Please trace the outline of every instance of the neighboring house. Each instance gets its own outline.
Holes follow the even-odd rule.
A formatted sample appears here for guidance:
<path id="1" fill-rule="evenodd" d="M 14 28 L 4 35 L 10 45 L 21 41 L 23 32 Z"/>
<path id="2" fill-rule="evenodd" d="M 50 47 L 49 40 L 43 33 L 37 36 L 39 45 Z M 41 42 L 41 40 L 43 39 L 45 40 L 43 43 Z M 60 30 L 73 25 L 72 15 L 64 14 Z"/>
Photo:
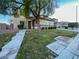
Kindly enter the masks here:
<path id="1" fill-rule="evenodd" d="M 0 24 L 0 30 L 12 30 L 13 28 L 13 24 L 7 25 L 9 24 L 1 23 Z"/>
<path id="2" fill-rule="evenodd" d="M 67 27 L 68 27 L 69 22 L 65 22 L 61 21 L 63 22 L 58 22 L 56 23 L 56 27 L 60 28 Z"/>
<path id="3" fill-rule="evenodd" d="M 14 25 L 14 29 L 18 29 L 18 25 L 20 24 L 24 24 L 24 28 L 31 29 L 33 29 L 33 25 L 35 25 L 36 28 L 36 22 L 35 22 L 33 17 L 29 17 L 25 18 L 24 16 L 19 16 L 18 18 L 14 18 L 12 21 L 13 25 Z M 40 20 L 40 25 L 41 29 L 43 27 L 52 27 L 56 24 L 54 23 L 59 21 L 56 19 L 46 18 L 48 17 L 45 18 L 41 17 Z"/>
<path id="4" fill-rule="evenodd" d="M 48 18 L 43 18 L 45 19 L 41 19 L 40 22 L 40 26 L 43 27 L 48 27 L 46 28 L 51 27 L 55 27 L 55 26 L 58 21 L 58 19 L 52 18 L 54 19 Z"/>

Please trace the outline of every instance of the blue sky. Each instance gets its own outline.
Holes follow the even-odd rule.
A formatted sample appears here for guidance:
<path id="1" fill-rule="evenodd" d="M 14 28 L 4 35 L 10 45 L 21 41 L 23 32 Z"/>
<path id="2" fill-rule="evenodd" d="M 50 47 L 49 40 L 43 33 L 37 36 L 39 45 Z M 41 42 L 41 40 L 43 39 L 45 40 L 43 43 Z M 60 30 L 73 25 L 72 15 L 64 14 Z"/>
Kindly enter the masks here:
<path id="1" fill-rule="evenodd" d="M 60 5 L 60 7 L 66 4 L 72 3 L 73 2 L 77 2 L 75 1 L 79 2 L 79 0 L 57 0 L 59 5 Z M 0 13 L 0 22 L 2 22 L 7 23 L 10 19 L 11 16 L 5 15 L 1 15 Z"/>
<path id="2" fill-rule="evenodd" d="M 59 4 L 59 5 L 63 6 L 62 5 L 75 2 L 79 2 L 79 0 L 57 0 Z"/>
<path id="3" fill-rule="evenodd" d="M 6 23 L 10 20 L 11 16 L 5 15 L 0 14 L 0 23 Z"/>

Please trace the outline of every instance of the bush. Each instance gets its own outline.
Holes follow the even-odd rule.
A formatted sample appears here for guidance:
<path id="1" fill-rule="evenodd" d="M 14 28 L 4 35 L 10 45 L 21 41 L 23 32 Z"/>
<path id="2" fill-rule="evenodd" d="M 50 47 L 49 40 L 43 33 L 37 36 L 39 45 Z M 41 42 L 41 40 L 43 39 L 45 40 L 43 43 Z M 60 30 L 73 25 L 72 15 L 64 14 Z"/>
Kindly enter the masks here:
<path id="1" fill-rule="evenodd" d="M 48 29 L 56 29 L 56 27 L 48 27 Z"/>
<path id="2" fill-rule="evenodd" d="M 52 27 L 52 29 L 56 29 L 56 27 Z"/>
<path id="3" fill-rule="evenodd" d="M 49 28 L 52 29 L 52 27 Z"/>
<path id="4" fill-rule="evenodd" d="M 51 29 L 51 27 L 48 27 L 48 29 Z"/>
<path id="5" fill-rule="evenodd" d="M 43 28 L 46 29 L 47 29 L 47 27 Z"/>
<path id="6" fill-rule="evenodd" d="M 45 27 L 40 28 L 43 30 L 44 28 Z"/>
<path id="7" fill-rule="evenodd" d="M 68 27 L 65 27 L 65 29 L 68 29 Z"/>
<path id="8" fill-rule="evenodd" d="M 2 51 L 2 48 L 0 48 L 0 51 Z"/>
<path id="9" fill-rule="evenodd" d="M 71 27 L 73 29 L 75 26 L 77 28 L 78 27 L 78 23 L 70 23 L 69 22 L 68 27 Z"/>
<path id="10" fill-rule="evenodd" d="M 20 29 L 24 29 L 24 26 L 20 24 L 21 25 L 18 25 L 19 30 Z"/>

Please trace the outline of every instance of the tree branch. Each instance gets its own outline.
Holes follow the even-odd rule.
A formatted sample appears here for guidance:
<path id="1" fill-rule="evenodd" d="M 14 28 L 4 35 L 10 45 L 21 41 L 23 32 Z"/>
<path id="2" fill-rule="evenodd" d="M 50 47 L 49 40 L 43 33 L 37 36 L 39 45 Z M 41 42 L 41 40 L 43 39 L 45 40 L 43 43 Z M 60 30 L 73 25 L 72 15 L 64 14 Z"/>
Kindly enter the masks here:
<path id="1" fill-rule="evenodd" d="M 36 16 L 36 15 L 34 11 L 30 8 L 29 8 L 32 13 L 35 18 Z"/>
<path id="2" fill-rule="evenodd" d="M 20 2 L 14 1 L 12 1 L 18 4 L 24 5 L 25 4 Z"/>
<path id="3" fill-rule="evenodd" d="M 40 10 L 41 12 L 40 6 L 41 8 L 40 0 L 39 1 L 39 6 L 38 10 L 39 8 L 38 13 L 38 17 L 40 14 Z"/>

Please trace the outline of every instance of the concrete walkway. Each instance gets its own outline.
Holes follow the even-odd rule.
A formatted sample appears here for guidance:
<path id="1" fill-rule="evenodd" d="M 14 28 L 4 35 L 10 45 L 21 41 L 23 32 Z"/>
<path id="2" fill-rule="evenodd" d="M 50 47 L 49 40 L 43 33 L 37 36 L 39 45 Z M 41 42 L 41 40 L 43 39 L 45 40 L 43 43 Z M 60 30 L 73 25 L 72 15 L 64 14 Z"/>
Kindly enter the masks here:
<path id="1" fill-rule="evenodd" d="M 70 39 L 68 44 L 65 46 L 64 47 L 65 43 L 60 41 L 60 39 L 56 38 L 57 40 L 54 42 L 46 46 L 48 48 L 52 51 L 56 53 L 57 55 L 57 57 L 53 59 L 79 59 L 79 33 L 79 29 L 73 29 L 75 30 L 67 29 L 57 29 L 59 30 L 63 30 L 75 32 L 78 32 L 78 33 L 75 37 Z M 65 38 L 59 37 L 63 39 Z M 66 40 L 68 39 L 67 37 Z M 65 40 L 65 42 L 66 42 L 66 41 Z"/>
<path id="2" fill-rule="evenodd" d="M 2 47 L 2 51 L 0 53 L 0 59 L 15 59 L 18 52 L 22 43 L 26 30 L 21 30 L 17 33 L 16 34 L 13 38 L 12 36 L 12 39 L 9 43 Z"/>
<path id="3" fill-rule="evenodd" d="M 59 56 L 54 59 L 79 59 L 79 33 L 69 45 L 66 49 L 63 50 L 61 54 L 59 54 Z"/>

